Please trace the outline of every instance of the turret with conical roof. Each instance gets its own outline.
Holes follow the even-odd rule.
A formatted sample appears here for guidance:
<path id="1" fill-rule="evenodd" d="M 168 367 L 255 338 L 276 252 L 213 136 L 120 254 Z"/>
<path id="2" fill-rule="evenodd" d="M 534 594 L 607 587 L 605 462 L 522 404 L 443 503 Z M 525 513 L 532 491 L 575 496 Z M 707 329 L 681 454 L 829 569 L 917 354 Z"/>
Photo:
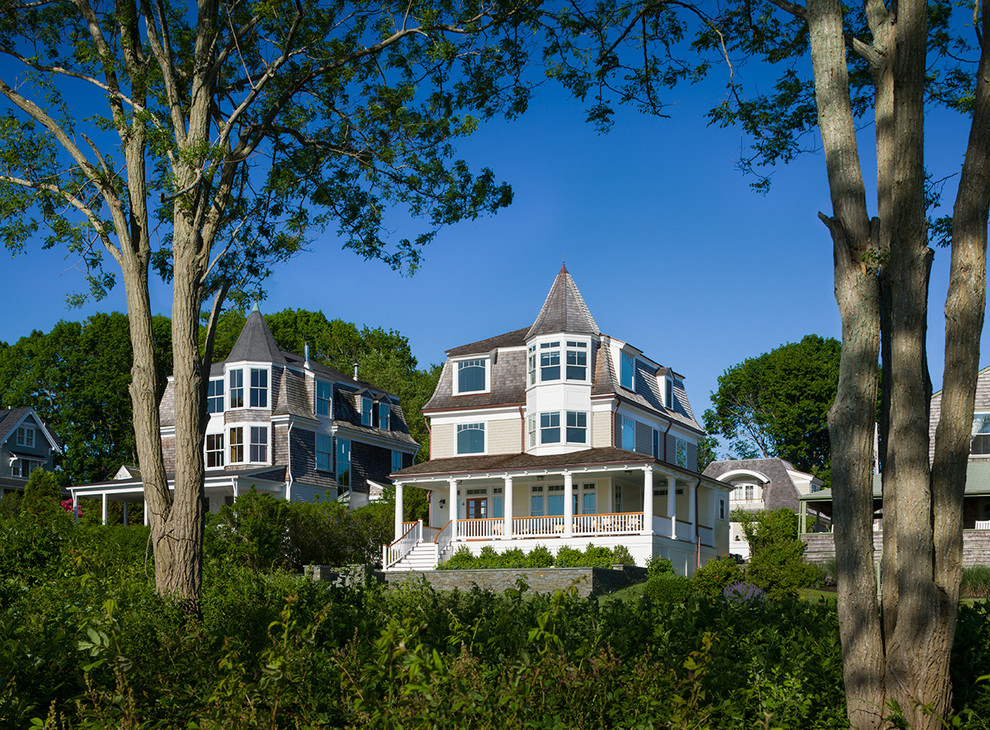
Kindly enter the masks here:
<path id="1" fill-rule="evenodd" d="M 272 333 L 263 317 L 256 302 L 226 360 L 228 362 L 268 362 L 283 365 L 287 362 L 276 342 Z"/>
<path id="2" fill-rule="evenodd" d="M 555 280 L 539 314 L 526 336 L 527 341 L 536 336 L 561 333 L 598 335 L 600 331 L 572 277 L 566 269 L 566 265 L 563 265 Z"/>

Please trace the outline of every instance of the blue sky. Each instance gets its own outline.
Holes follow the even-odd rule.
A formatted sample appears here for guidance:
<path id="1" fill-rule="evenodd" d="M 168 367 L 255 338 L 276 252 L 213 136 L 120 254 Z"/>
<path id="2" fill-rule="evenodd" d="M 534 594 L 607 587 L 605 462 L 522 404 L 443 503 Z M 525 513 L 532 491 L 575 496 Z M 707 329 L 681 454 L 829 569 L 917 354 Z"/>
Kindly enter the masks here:
<path id="1" fill-rule="evenodd" d="M 810 333 L 840 337 L 840 323 L 833 295 L 831 241 L 816 213 L 830 210 L 822 153 L 814 152 L 775 170 L 769 194 L 756 194 L 735 165 L 745 141 L 740 130 L 708 127 L 702 113 L 725 93 L 715 83 L 679 88 L 669 95 L 671 119 L 644 117 L 629 109 L 619 114 L 611 134 L 601 136 L 583 120 L 582 107 L 551 88 L 541 89 L 523 119 L 489 124 L 460 145 L 460 154 L 476 168 L 486 165 L 514 186 L 515 203 L 497 215 L 445 229 L 424 252 L 421 271 L 408 278 L 342 250 L 332 231 L 313 243 L 310 250 L 277 269 L 269 281 L 264 313 L 289 308 L 321 310 L 328 316 L 398 331 L 408 337 L 421 366 L 442 361 L 446 349 L 532 324 L 564 258 L 601 330 L 640 347 L 648 356 L 686 376 L 686 388 L 699 421 L 719 375 L 729 366 Z M 122 287 L 102 302 L 68 310 L 63 297 L 86 288 L 80 266 L 57 251 L 32 251 L 4 262 L 0 339 L 11 343 L 36 328 L 46 331 L 60 319 L 81 319 L 96 311 L 125 310 Z M 927 130 L 929 165 L 936 172 L 958 170 L 967 130 L 957 117 L 933 112 Z M 948 273 L 948 250 L 938 249 L 933 269 L 929 345 L 933 383 L 941 384 L 944 319 L 942 315 Z M 157 285 L 152 297 L 157 312 L 170 314 L 169 290 Z M 864 167 L 870 172 L 869 150 L 864 148 Z M 945 199 L 954 197 L 954 183 L 948 184 Z"/>

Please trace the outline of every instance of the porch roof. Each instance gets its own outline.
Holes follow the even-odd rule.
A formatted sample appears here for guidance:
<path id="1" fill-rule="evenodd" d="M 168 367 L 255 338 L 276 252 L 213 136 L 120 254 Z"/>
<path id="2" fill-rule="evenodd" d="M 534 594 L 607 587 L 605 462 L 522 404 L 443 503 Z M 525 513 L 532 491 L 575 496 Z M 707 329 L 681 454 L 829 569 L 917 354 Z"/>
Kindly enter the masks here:
<path id="1" fill-rule="evenodd" d="M 605 467 L 620 468 L 657 466 L 668 472 L 690 479 L 700 479 L 703 483 L 727 490 L 729 486 L 697 473 L 659 461 L 649 455 L 612 447 L 602 447 L 551 455 L 535 455 L 524 453 L 453 457 L 430 460 L 406 468 L 391 475 L 394 480 L 417 479 L 424 477 L 444 478 L 460 474 L 490 473 L 495 472 L 503 473 L 542 470 L 561 471 L 570 468 Z"/>

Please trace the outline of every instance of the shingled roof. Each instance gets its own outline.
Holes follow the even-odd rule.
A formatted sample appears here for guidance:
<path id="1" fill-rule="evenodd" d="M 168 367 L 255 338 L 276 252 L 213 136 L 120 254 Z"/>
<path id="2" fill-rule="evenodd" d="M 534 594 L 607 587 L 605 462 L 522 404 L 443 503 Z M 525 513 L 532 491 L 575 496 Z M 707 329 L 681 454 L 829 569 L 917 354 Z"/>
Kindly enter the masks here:
<path id="1" fill-rule="evenodd" d="M 526 335 L 526 340 L 540 335 L 561 333 L 598 335 L 600 331 L 573 279 L 563 264 L 536 320 Z"/>
<path id="2" fill-rule="evenodd" d="M 256 303 L 226 360 L 228 362 L 269 362 L 284 365 L 286 361 Z"/>

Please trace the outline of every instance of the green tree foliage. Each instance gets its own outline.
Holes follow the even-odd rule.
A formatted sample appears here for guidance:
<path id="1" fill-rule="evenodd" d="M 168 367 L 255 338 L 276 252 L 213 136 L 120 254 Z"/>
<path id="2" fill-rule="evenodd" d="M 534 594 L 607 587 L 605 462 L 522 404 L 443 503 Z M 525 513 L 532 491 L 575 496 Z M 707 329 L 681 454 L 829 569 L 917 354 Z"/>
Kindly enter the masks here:
<path id="1" fill-rule="evenodd" d="M 810 472 L 828 482 L 830 471 L 830 451 L 827 415 L 836 393 L 841 345 L 836 339 L 807 334 L 800 342 L 786 344 L 727 369 L 718 379 L 718 388 L 712 394 L 712 407 L 704 412 L 705 429 L 730 441 L 734 458 L 781 457 L 801 470 Z"/>
<path id="2" fill-rule="evenodd" d="M 95 314 L 83 322 L 60 321 L 47 333 L 35 331 L 0 352 L 0 401 L 7 407 L 32 406 L 63 446 L 59 467 L 59 478 L 68 485 L 106 480 L 122 464 L 137 464 L 131 403 L 128 391 L 132 353 L 126 314 L 115 313 Z M 165 389 L 165 374 L 170 370 L 170 320 L 156 316 L 153 321 L 155 337 L 155 354 L 160 367 L 159 396 Z"/>
<path id="3" fill-rule="evenodd" d="M 805 562 L 803 556 L 806 545 L 799 537 L 797 515 L 789 509 L 783 508 L 777 510 L 756 512 L 737 511 L 734 516 L 741 524 L 750 546 L 750 562 L 746 572 L 747 580 L 763 589 L 770 598 L 796 597 L 798 588 L 820 585 L 824 579 L 824 569 Z"/>
<path id="4" fill-rule="evenodd" d="M 25 486 L 21 507 L 22 514 L 38 521 L 47 522 L 58 518 L 64 514 L 61 502 L 61 489 L 55 476 L 50 472 L 40 469 L 34 469 Z"/>

